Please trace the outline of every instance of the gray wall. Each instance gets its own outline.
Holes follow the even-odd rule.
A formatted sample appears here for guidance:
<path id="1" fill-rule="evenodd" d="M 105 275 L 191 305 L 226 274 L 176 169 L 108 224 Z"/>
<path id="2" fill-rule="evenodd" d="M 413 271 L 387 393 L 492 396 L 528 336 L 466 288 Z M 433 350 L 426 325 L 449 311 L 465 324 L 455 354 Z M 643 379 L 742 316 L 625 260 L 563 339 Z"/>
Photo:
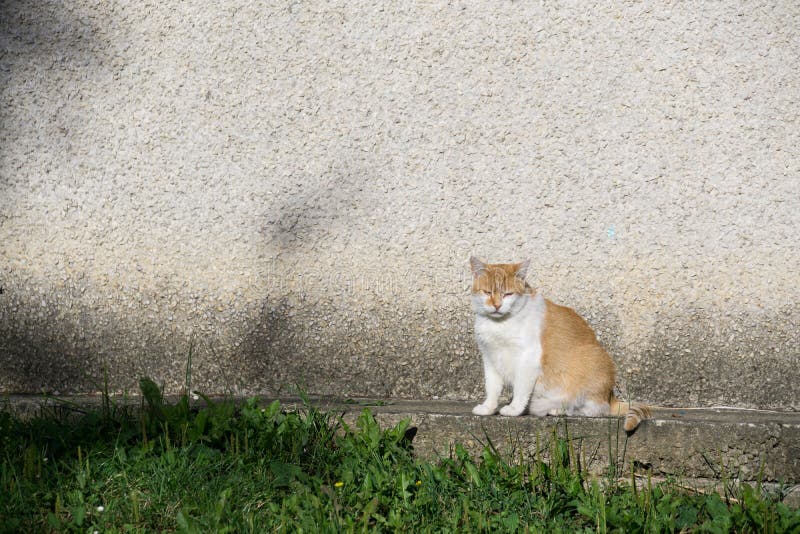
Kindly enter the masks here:
<path id="1" fill-rule="evenodd" d="M 666 405 L 735 405 L 800 410 L 798 230 L 800 226 L 800 8 L 795 2 L 645 3 L 424 2 L 225 2 L 41 2 L 0 2 L 0 286 L 0 391 L 96 392 L 107 367 L 111 391 L 134 390 L 138 376 L 148 373 L 174 392 L 181 386 L 191 351 L 193 385 L 209 392 L 282 393 L 298 382 L 313 394 L 477 398 L 483 386 L 479 358 L 471 337 L 467 258 L 471 252 L 491 261 L 532 259 L 530 280 L 551 299 L 570 305 L 588 318 L 618 363 L 621 387 L 636 398 Z"/>

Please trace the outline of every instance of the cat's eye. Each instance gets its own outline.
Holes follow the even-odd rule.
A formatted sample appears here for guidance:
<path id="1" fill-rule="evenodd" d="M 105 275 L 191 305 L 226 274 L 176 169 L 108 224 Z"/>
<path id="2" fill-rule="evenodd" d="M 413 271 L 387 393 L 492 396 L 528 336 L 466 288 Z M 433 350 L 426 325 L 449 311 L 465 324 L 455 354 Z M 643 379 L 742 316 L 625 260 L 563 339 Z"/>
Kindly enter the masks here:
<path id="1" fill-rule="evenodd" d="M 508 297 L 514 295 L 514 293 L 506 293 L 505 292 L 504 297 Z"/>

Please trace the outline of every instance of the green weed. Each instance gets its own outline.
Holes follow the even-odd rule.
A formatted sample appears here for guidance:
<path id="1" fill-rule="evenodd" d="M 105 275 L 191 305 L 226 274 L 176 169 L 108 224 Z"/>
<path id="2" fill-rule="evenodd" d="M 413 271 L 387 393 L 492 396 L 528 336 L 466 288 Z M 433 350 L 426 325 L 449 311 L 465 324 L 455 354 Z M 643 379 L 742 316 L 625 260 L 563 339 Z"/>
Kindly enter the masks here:
<path id="1" fill-rule="evenodd" d="M 795 532 L 800 530 L 800 514 L 767 497 L 754 485 L 731 486 L 728 495 L 691 493 L 669 483 L 640 488 L 612 477 L 590 478 L 584 471 L 585 462 L 568 434 L 553 433 L 532 458 L 510 461 L 489 443 L 477 458 L 458 445 L 440 462 L 424 462 L 413 455 L 414 430 L 407 421 L 383 430 L 366 407 L 352 426 L 306 402 L 299 411 L 285 411 L 277 401 L 262 407 L 254 399 L 237 406 L 232 400 L 215 401 L 204 396 L 202 406 L 193 406 L 187 394 L 174 403 L 166 402 L 158 386 L 149 379 L 141 379 L 142 405 L 136 411 L 104 399 L 101 410 L 87 411 L 74 406 L 44 411 L 38 418 L 22 420 L 0 411 L 0 532 L 260 532 L 284 529 L 303 532 L 411 531 L 416 532 L 591 532 Z M 618 475 L 623 467 L 614 464 L 609 472 Z"/>

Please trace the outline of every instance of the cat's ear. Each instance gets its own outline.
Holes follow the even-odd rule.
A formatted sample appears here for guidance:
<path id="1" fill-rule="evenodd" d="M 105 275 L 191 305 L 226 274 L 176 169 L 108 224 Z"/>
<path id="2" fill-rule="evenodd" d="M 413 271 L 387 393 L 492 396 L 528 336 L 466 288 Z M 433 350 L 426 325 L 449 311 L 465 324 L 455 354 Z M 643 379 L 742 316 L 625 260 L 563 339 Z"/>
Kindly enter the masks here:
<path id="1" fill-rule="evenodd" d="M 480 260 L 476 256 L 471 256 L 469 260 L 472 273 L 475 275 L 477 275 L 486 270 L 486 265 Z"/>
<path id="2" fill-rule="evenodd" d="M 516 276 L 521 279 L 524 280 L 527 274 L 527 271 L 530 264 L 530 260 L 526 260 L 516 265 L 517 267 Z"/>

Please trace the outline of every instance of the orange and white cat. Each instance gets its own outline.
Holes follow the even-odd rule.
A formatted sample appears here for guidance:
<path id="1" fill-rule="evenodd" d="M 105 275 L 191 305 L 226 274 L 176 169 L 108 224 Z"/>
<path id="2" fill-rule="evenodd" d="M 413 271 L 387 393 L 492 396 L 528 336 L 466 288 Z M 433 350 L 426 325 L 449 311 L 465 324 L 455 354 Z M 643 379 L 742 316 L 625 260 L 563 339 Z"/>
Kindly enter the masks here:
<path id="1" fill-rule="evenodd" d="M 625 415 L 624 429 L 631 433 L 648 413 L 646 406 L 633 406 L 616 398 L 613 392 L 615 381 L 615 364 L 598 341 L 591 327 L 572 309 L 558 305 L 546 299 L 524 280 L 529 262 L 510 264 L 486 264 L 472 256 L 470 262 L 473 278 L 472 303 L 475 313 L 475 334 L 482 357 L 485 377 L 486 400 L 472 409 L 475 415 L 491 415 L 497 412 L 499 398 L 505 385 L 510 386 L 513 394 L 511 402 L 499 410 L 503 416 L 519 416 L 527 411 L 537 416 L 556 415 Z"/>

